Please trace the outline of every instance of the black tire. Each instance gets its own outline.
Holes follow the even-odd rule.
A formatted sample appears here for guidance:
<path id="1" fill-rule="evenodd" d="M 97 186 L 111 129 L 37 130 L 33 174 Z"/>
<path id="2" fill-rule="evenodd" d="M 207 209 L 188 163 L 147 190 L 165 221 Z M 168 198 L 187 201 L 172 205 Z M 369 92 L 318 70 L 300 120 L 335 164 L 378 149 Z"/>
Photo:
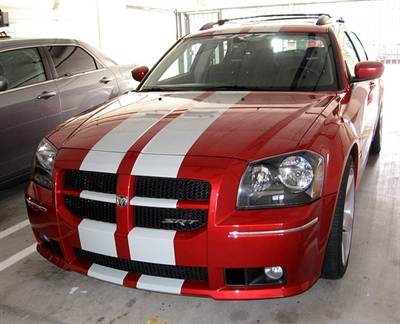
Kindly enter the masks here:
<path id="1" fill-rule="evenodd" d="M 346 165 L 339 191 L 331 230 L 326 250 L 321 277 L 327 279 L 340 279 L 345 273 L 347 269 L 349 259 L 354 219 L 355 193 L 354 162 L 352 156 L 349 156 Z"/>
<path id="2" fill-rule="evenodd" d="M 382 138 L 382 113 L 379 118 L 375 133 L 373 140 L 371 143 L 370 150 L 370 154 L 379 154 L 381 150 Z"/>

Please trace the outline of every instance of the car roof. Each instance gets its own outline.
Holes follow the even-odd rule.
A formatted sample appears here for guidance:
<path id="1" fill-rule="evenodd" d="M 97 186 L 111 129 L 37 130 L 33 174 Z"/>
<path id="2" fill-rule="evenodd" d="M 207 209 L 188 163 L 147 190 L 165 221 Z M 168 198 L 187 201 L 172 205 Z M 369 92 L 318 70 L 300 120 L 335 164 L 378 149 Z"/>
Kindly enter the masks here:
<path id="1" fill-rule="evenodd" d="M 85 43 L 75 39 L 61 38 L 0 38 L 1 48 L 21 47 L 22 46 L 36 46 L 41 45 L 45 46 L 50 45 L 76 45 L 85 44 Z"/>
<path id="2" fill-rule="evenodd" d="M 305 32 L 326 33 L 329 27 L 332 27 L 336 30 L 339 26 L 344 24 L 343 18 L 335 19 L 328 14 L 275 14 L 273 15 L 262 15 L 247 17 L 243 17 L 220 20 L 216 22 L 211 22 L 206 24 L 200 28 L 200 31 L 187 35 L 189 37 L 207 35 L 211 34 L 214 35 L 245 33 L 270 32 Z"/>
<path id="3" fill-rule="evenodd" d="M 108 66 L 116 65 L 117 63 L 111 59 L 108 55 L 94 46 L 81 40 L 65 38 L 9 38 L 11 37 L 3 38 L 0 37 L 0 51 L 10 50 L 28 47 L 64 45 L 82 46 L 104 64 Z"/>

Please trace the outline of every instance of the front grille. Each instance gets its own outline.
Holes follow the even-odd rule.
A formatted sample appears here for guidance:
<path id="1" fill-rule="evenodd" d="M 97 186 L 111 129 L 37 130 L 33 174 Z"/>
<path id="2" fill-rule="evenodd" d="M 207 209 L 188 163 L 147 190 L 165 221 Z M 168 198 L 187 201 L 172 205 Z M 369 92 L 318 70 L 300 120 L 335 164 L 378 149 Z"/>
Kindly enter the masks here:
<path id="1" fill-rule="evenodd" d="M 136 179 L 134 195 L 136 196 L 154 198 L 172 199 L 181 200 L 202 200 L 206 201 L 209 200 L 211 188 L 210 183 L 206 181 L 185 179 L 164 178 L 150 177 L 137 177 Z"/>
<path id="2" fill-rule="evenodd" d="M 80 218 L 84 218 L 89 219 L 106 222 L 112 223 L 116 223 L 116 214 L 115 203 L 111 203 L 82 198 L 66 195 L 64 195 L 64 203 L 71 213 Z"/>
<path id="3" fill-rule="evenodd" d="M 78 259 L 94 263 L 111 268 L 139 274 L 168 278 L 201 281 L 208 281 L 208 277 L 207 268 L 198 267 L 178 266 L 166 265 L 149 263 L 130 260 L 117 258 L 103 255 L 75 248 L 74 247 L 75 254 Z"/>
<path id="4" fill-rule="evenodd" d="M 209 182 L 201 180 L 165 178 L 137 176 L 135 180 L 133 192 L 130 193 L 138 197 L 156 199 L 166 199 L 190 202 L 191 208 L 168 208 L 137 206 L 133 208 L 134 212 L 133 217 L 135 226 L 147 228 L 182 231 L 192 231 L 201 227 L 207 224 L 208 216 L 208 210 L 204 207 L 210 198 L 211 186 Z M 118 174 L 113 174 L 74 170 L 66 170 L 64 177 L 64 187 L 67 189 L 73 189 L 81 191 L 89 191 L 95 193 L 117 194 Z M 106 202 L 74 196 L 70 193 L 63 196 L 64 204 L 71 213 L 80 218 L 112 223 L 116 224 L 116 203 L 112 202 Z"/>
<path id="5" fill-rule="evenodd" d="M 135 206 L 134 211 L 135 226 L 148 228 L 172 230 L 183 231 L 192 231 L 206 224 L 208 211 L 199 209 L 183 209 L 161 208 Z"/>
<path id="6" fill-rule="evenodd" d="M 66 170 L 64 177 L 64 186 L 72 189 L 85 190 L 104 193 L 115 194 L 117 187 L 118 175 L 116 174 L 102 173 L 86 171 L 72 170 Z"/>

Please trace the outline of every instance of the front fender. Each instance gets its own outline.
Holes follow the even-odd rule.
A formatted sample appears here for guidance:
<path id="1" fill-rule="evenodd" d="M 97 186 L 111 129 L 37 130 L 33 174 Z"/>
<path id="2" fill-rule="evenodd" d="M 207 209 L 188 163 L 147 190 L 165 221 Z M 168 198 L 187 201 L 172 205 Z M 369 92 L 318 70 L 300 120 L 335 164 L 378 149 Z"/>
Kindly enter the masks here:
<path id="1" fill-rule="evenodd" d="M 337 193 L 339 189 L 347 158 L 353 152 L 358 152 L 358 137 L 356 128 L 350 119 L 344 117 L 342 113 L 345 109 L 340 96 L 334 99 L 318 117 L 302 139 L 296 149 L 298 150 L 307 149 L 318 153 L 324 157 L 324 178 L 325 178 L 322 195 L 326 196 Z M 358 154 L 355 154 L 355 163 L 357 166 Z"/>

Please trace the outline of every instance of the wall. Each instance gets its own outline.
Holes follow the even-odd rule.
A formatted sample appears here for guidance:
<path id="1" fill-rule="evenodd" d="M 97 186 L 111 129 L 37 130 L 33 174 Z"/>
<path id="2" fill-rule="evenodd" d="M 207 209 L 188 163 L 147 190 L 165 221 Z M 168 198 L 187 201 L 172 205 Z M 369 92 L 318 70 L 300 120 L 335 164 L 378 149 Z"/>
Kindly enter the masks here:
<path id="1" fill-rule="evenodd" d="M 353 27 L 366 45 L 373 58 L 387 51 L 400 57 L 400 0 L 367 0 L 337 1 L 273 0 L 266 1 L 256 0 L 249 0 L 244 4 L 238 1 L 226 0 L 171 0 L 167 2 L 163 0 L 60 0 L 0 0 L 0 9 L 9 13 L 10 27 L 0 28 L 0 32 L 5 31 L 13 37 L 62 37 L 82 39 L 100 48 L 120 63 L 134 63 L 151 66 L 175 42 L 177 33 L 174 9 L 182 13 L 190 13 L 191 23 L 196 23 L 191 28 L 196 29 L 204 23 L 203 18 L 195 22 L 197 12 L 211 11 L 215 14 L 204 14 L 204 20 L 215 20 L 218 14 L 223 18 L 275 13 L 307 13 L 324 12 L 343 17 L 348 24 Z M 224 9 L 216 10 L 211 8 L 237 7 L 245 4 L 248 8 Z M 282 5 L 285 1 L 290 5 Z M 182 28 L 183 35 L 186 28 Z"/>
<path id="2" fill-rule="evenodd" d="M 46 0 L 34 1 L 19 1 L 15 3 L 8 1 L 0 1 L 0 9 L 9 13 L 10 26 L 1 28 L 0 32 L 5 31 L 10 37 L 38 37 L 77 38 L 88 42 L 103 50 L 119 63 L 136 63 L 151 66 L 173 43 L 176 39 L 176 33 L 175 16 L 172 10 L 159 12 L 146 10 L 127 9 L 126 1 L 116 0 L 88 0 L 50 1 Z M 4 5 L 9 2 L 9 6 Z"/>
<path id="3" fill-rule="evenodd" d="M 349 27 L 355 31 L 362 41 L 371 59 L 386 57 L 391 57 L 391 60 L 385 60 L 385 63 L 389 63 L 400 62 L 400 18 L 400 0 L 343 0 L 341 1 L 290 1 L 290 4 L 280 4 L 275 1 L 264 1 L 263 5 L 254 6 L 246 5 L 246 7 L 234 8 L 227 9 L 223 8 L 213 10 L 180 12 L 179 14 L 187 17 L 188 22 L 182 29 L 186 32 L 196 30 L 207 22 L 230 18 L 272 14 L 322 13 L 327 13 L 334 17 L 342 17 Z"/>

